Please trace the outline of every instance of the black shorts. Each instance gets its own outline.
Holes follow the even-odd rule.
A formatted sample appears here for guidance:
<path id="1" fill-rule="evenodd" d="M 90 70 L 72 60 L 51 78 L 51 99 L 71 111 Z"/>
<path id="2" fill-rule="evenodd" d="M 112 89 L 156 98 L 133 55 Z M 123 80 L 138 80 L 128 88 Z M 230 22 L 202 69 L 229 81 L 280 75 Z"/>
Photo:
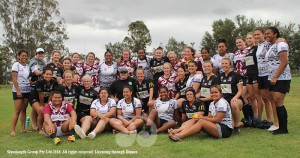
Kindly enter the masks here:
<path id="1" fill-rule="evenodd" d="M 291 80 L 277 80 L 276 84 L 275 85 L 271 85 L 270 83 L 269 90 L 269 91 L 276 92 L 285 93 L 283 94 L 288 93 L 289 93 L 290 89 L 290 86 Z"/>
<path id="2" fill-rule="evenodd" d="M 229 138 L 232 134 L 232 132 L 233 130 L 227 126 L 221 123 L 217 123 L 216 126 L 217 126 L 217 130 L 219 134 L 219 138 Z"/>
<path id="3" fill-rule="evenodd" d="M 252 84 L 250 85 L 258 83 L 258 76 L 256 75 L 249 75 L 247 79 L 247 84 Z"/>
<path id="4" fill-rule="evenodd" d="M 269 85 L 268 76 L 260 76 L 258 77 L 259 89 L 269 89 Z"/>
<path id="5" fill-rule="evenodd" d="M 141 99 L 142 103 L 142 109 L 144 113 L 148 113 L 149 112 L 149 108 L 148 105 L 149 98 L 144 98 L 146 99 Z"/>
<path id="6" fill-rule="evenodd" d="M 39 99 L 35 98 L 33 98 L 29 97 L 29 102 L 31 106 L 36 102 L 39 102 Z"/>
<path id="7" fill-rule="evenodd" d="M 204 101 L 205 109 L 204 116 L 208 116 L 209 108 L 209 106 L 212 101 L 213 100 L 209 101 Z"/>
<path id="8" fill-rule="evenodd" d="M 246 86 L 247 82 L 247 77 L 245 76 L 242 77 L 243 81 L 243 86 Z"/>
<path id="9" fill-rule="evenodd" d="M 40 102 L 41 101 L 37 98 L 39 97 L 30 97 L 29 95 L 29 102 L 31 106 L 36 102 Z M 47 103 L 48 103 L 48 97 L 46 98 L 44 98 L 44 104 Z"/>
<path id="10" fill-rule="evenodd" d="M 77 124 L 80 125 L 81 125 L 81 121 L 80 123 L 81 118 L 85 117 L 86 116 L 90 116 L 90 112 L 88 111 L 86 112 L 76 112 L 77 114 Z"/>
<path id="11" fill-rule="evenodd" d="M 22 98 L 18 98 L 17 96 L 17 92 L 12 92 L 13 96 L 13 100 L 22 99 L 26 99 L 27 98 L 28 100 L 29 96 L 30 93 L 22 93 Z"/>
<path id="12" fill-rule="evenodd" d="M 169 122 L 169 121 L 162 119 L 160 119 L 160 126 L 158 128 L 162 127 L 165 123 Z"/>
<path id="13" fill-rule="evenodd" d="M 229 104 L 231 108 L 231 101 L 233 98 L 234 97 L 230 98 L 224 98 Z M 244 106 L 245 102 L 243 98 L 242 97 L 241 95 L 238 99 L 240 99 L 243 103 Z"/>

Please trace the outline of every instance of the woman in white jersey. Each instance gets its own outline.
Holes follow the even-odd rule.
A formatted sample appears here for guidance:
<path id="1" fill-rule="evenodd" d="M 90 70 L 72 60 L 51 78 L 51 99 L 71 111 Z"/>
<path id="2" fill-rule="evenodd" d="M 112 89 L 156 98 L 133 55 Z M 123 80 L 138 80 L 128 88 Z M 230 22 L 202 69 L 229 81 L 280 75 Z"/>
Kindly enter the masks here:
<path id="1" fill-rule="evenodd" d="M 107 50 L 104 54 L 105 60 L 104 62 L 100 64 L 99 73 L 99 77 L 100 87 L 103 88 L 101 87 L 109 88 L 113 81 L 115 81 L 117 78 L 117 65 L 113 60 L 113 56 L 109 49 L 107 49 Z"/>
<path id="2" fill-rule="evenodd" d="M 145 129 L 145 133 L 148 134 L 152 133 L 150 132 L 159 133 L 164 132 L 171 128 L 175 126 L 175 118 L 176 114 L 178 117 L 178 109 L 176 101 L 174 99 L 170 99 L 168 96 L 168 88 L 164 86 L 159 89 L 160 99 L 158 99 L 155 101 L 154 108 L 150 113 L 148 117 Z M 157 129 L 154 131 L 150 131 L 151 129 L 151 125 L 154 123 L 156 125 Z"/>
<path id="3" fill-rule="evenodd" d="M 279 38 L 280 34 L 278 29 L 274 27 L 269 27 L 265 32 L 265 36 L 267 41 L 271 43 L 272 46 L 270 48 L 266 55 L 268 66 L 268 79 L 270 83 L 269 91 L 270 91 L 276 107 L 277 115 L 279 123 L 279 129 L 276 130 L 272 132 L 274 135 L 281 134 L 288 134 L 287 123 L 287 113 L 286 109 L 284 105 L 284 101 L 286 93 L 288 93 L 290 89 L 291 75 L 289 63 L 288 58 L 288 50 L 289 52 L 288 44 L 284 42 L 280 42 L 276 43 L 277 38 Z"/>
<path id="4" fill-rule="evenodd" d="M 29 67 L 27 63 L 26 65 L 28 58 L 28 52 L 24 50 L 22 50 L 18 52 L 18 62 L 14 63 L 12 67 L 12 71 L 11 75 L 12 75 L 13 86 L 12 90 L 14 103 L 15 110 L 12 119 L 11 130 L 10 135 L 12 136 L 16 136 L 15 128 L 19 117 L 20 115 L 21 127 L 21 131 L 22 133 L 26 133 L 28 132 L 25 128 L 26 111 L 28 103 L 29 94 L 31 90 L 29 79 Z"/>
<path id="5" fill-rule="evenodd" d="M 108 88 L 100 88 L 98 95 L 99 99 L 94 100 L 91 106 L 90 110 L 90 114 L 94 119 L 92 124 L 93 126 L 95 125 L 94 129 L 89 133 L 87 137 L 90 139 L 94 139 L 96 135 L 97 134 L 102 132 L 105 130 L 109 130 L 110 128 L 108 123 L 109 123 L 110 118 L 111 118 L 115 117 L 116 113 L 116 103 L 114 99 L 109 98 Z"/>
<path id="6" fill-rule="evenodd" d="M 119 131 L 126 134 L 132 134 L 137 132 L 135 131 L 143 126 L 143 121 L 141 118 L 142 110 L 142 106 L 140 100 L 132 96 L 133 91 L 131 86 L 124 86 L 123 91 L 123 96 L 124 98 L 119 101 L 117 105 L 117 118 L 111 118 L 109 122 L 112 127 L 117 131 Z"/>
<path id="7" fill-rule="evenodd" d="M 273 111 L 274 120 L 274 124 L 267 130 L 271 131 L 275 130 L 279 128 L 277 114 L 275 108 L 272 111 L 272 107 L 275 107 L 274 104 L 273 100 L 270 93 L 268 89 L 269 85 L 268 80 L 268 71 L 267 67 L 266 54 L 268 51 L 271 45 L 268 41 L 265 41 L 264 30 L 261 28 L 257 28 L 255 29 L 254 30 L 254 36 L 255 40 L 258 44 L 258 46 L 256 54 L 258 70 L 258 80 L 259 96 L 260 94 L 263 99 L 263 103 L 264 102 L 267 119 L 267 121 L 262 121 L 263 104 L 258 104 L 258 115 L 254 117 L 253 122 L 253 126 L 256 127 L 263 127 L 267 124 L 272 121 L 272 112 Z"/>
<path id="8" fill-rule="evenodd" d="M 209 110 L 209 114 L 207 117 L 201 116 L 194 118 L 193 118 L 197 123 L 192 126 L 193 127 L 187 128 L 186 128 L 179 133 L 175 134 L 171 134 L 170 133 L 169 138 L 174 141 L 179 141 L 186 137 L 201 132 L 199 131 L 203 131 L 215 138 L 227 138 L 231 136 L 233 128 L 232 123 L 232 118 L 231 109 L 229 103 L 223 98 L 222 97 L 222 90 L 220 86 L 212 86 L 210 90 L 212 99 L 214 100 L 210 105 Z"/>

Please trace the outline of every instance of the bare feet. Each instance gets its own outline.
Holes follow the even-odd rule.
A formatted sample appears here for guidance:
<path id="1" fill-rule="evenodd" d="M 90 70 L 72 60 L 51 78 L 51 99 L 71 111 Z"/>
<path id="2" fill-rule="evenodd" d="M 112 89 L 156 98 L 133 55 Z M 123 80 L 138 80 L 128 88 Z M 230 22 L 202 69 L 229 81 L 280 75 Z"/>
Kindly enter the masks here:
<path id="1" fill-rule="evenodd" d="M 35 131 L 38 131 L 38 126 L 36 125 L 32 125 L 32 129 Z"/>
<path id="2" fill-rule="evenodd" d="M 31 133 L 32 131 L 26 129 L 22 129 L 21 132 L 22 133 Z"/>
<path id="3" fill-rule="evenodd" d="M 119 133 L 120 132 L 115 129 L 114 130 L 113 128 L 112 133 L 115 134 Z"/>
<path id="4" fill-rule="evenodd" d="M 170 134 L 169 139 L 175 142 L 180 141 L 184 140 L 183 139 L 181 136 L 177 135 L 171 135 Z"/>
<path id="5" fill-rule="evenodd" d="M 173 135 L 173 128 L 171 128 L 169 129 L 168 130 L 169 135 Z"/>
<path id="6" fill-rule="evenodd" d="M 44 131 L 43 130 L 39 130 L 39 134 L 44 134 Z"/>
<path id="7" fill-rule="evenodd" d="M 172 129 L 172 128 L 168 130 L 169 135 L 174 135 L 179 133 L 180 132 L 182 131 L 179 129 Z"/>
<path id="8" fill-rule="evenodd" d="M 15 137 L 17 135 L 15 131 L 12 131 L 10 134 L 10 136 Z"/>
<path id="9" fill-rule="evenodd" d="M 134 131 L 129 131 L 128 135 L 129 134 L 136 134 L 137 132 L 137 130 L 132 130 Z"/>

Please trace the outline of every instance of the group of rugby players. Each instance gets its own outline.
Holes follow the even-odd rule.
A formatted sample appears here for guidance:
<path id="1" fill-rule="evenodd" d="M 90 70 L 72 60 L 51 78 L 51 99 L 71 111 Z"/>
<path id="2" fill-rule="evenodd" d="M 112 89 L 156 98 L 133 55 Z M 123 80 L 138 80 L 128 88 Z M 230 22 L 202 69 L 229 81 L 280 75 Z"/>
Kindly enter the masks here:
<path id="1" fill-rule="evenodd" d="M 287 112 L 284 105 L 285 94 L 290 90 L 291 75 L 288 60 L 288 44 L 280 35 L 279 30 L 273 26 L 265 30 L 258 28 L 247 34 L 246 39 L 239 36 L 236 40 L 237 51 L 233 54 L 227 51 L 226 41 L 222 39 L 218 40 L 217 51 L 219 53 L 210 58 L 210 48 L 202 48 L 198 54 L 192 47 L 186 47 L 177 58 L 176 52 L 168 52 L 166 57 L 161 47 L 156 48 L 154 57 L 146 55 L 144 49 L 139 49 L 136 57 L 131 57 L 131 50 L 123 49 L 121 58 L 114 60 L 113 54 L 108 49 L 104 55 L 105 60 L 101 62 L 95 60 L 95 54 L 91 52 L 87 54 L 85 62 L 79 61 L 79 53 L 73 53 L 71 57 L 67 57 L 60 60 L 62 54 L 57 50 L 52 51 L 52 61 L 46 65 L 44 49 L 40 48 L 36 49 L 36 55 L 27 65 L 28 53 L 25 49 L 18 52 L 18 61 L 12 65 L 13 97 L 15 109 L 12 119 L 10 136 L 16 136 L 15 128 L 19 117 L 21 121 L 21 133 L 31 132 L 25 128 L 26 110 L 28 101 L 32 107 L 31 117 L 33 129 L 52 138 L 55 144 L 61 143 L 59 136 L 68 134 L 68 141 L 75 141 L 76 134 L 82 139 L 87 138 L 94 139 L 96 135 L 104 131 L 121 132 L 125 134 L 131 134 L 138 133 L 146 137 L 163 132 L 168 132 L 170 140 L 179 141 L 188 136 L 202 131 L 216 138 L 227 138 L 234 134 L 240 134 L 240 127 L 250 127 L 267 129 L 275 135 L 288 133 L 287 124 Z M 266 112 L 266 120 L 262 120 L 263 108 Z M 242 109 L 244 118 L 240 121 L 240 113 Z"/>

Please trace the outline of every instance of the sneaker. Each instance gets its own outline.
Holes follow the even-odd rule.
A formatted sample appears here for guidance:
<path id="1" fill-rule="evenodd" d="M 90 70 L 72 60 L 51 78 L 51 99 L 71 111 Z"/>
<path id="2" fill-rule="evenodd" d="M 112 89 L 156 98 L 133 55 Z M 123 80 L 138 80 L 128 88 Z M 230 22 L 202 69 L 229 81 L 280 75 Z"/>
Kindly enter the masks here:
<path id="1" fill-rule="evenodd" d="M 266 129 L 270 128 L 273 124 L 272 122 L 266 121 L 264 125 L 263 126 L 264 129 Z"/>
<path id="2" fill-rule="evenodd" d="M 243 122 L 245 128 L 246 127 L 251 127 L 252 125 L 250 121 L 244 118 L 240 121 Z"/>
<path id="3" fill-rule="evenodd" d="M 272 127 L 273 123 L 266 120 L 264 120 L 258 124 L 257 128 L 263 129 L 267 129 L 270 128 L 271 125 Z"/>
<path id="4" fill-rule="evenodd" d="M 258 127 L 260 123 L 259 121 L 255 120 L 253 120 L 252 123 L 252 127 L 254 128 L 258 128 Z"/>
<path id="5" fill-rule="evenodd" d="M 68 136 L 67 140 L 71 142 L 75 142 L 75 136 L 73 135 L 69 135 L 71 136 Z"/>
<path id="6" fill-rule="evenodd" d="M 95 132 L 90 132 L 87 137 L 92 140 L 93 139 L 95 138 L 96 134 Z"/>
<path id="7" fill-rule="evenodd" d="M 274 131 L 271 133 L 274 135 L 286 134 L 289 134 L 288 131 L 280 130 L 282 129 L 278 129 Z"/>
<path id="8" fill-rule="evenodd" d="M 52 139 L 54 140 L 53 141 L 55 145 L 59 144 L 60 142 L 60 138 L 56 137 Z"/>
<path id="9" fill-rule="evenodd" d="M 74 129 L 76 133 L 77 134 L 78 134 L 81 139 L 83 139 L 87 136 L 86 135 L 82 129 L 79 125 L 75 125 Z"/>
<path id="10" fill-rule="evenodd" d="M 234 135 L 236 135 L 240 134 L 240 129 L 238 127 L 234 127 L 233 132 Z"/>
<path id="11" fill-rule="evenodd" d="M 269 129 L 268 127 L 268 131 L 272 132 L 280 128 L 279 127 L 279 126 L 272 125 Z"/>

